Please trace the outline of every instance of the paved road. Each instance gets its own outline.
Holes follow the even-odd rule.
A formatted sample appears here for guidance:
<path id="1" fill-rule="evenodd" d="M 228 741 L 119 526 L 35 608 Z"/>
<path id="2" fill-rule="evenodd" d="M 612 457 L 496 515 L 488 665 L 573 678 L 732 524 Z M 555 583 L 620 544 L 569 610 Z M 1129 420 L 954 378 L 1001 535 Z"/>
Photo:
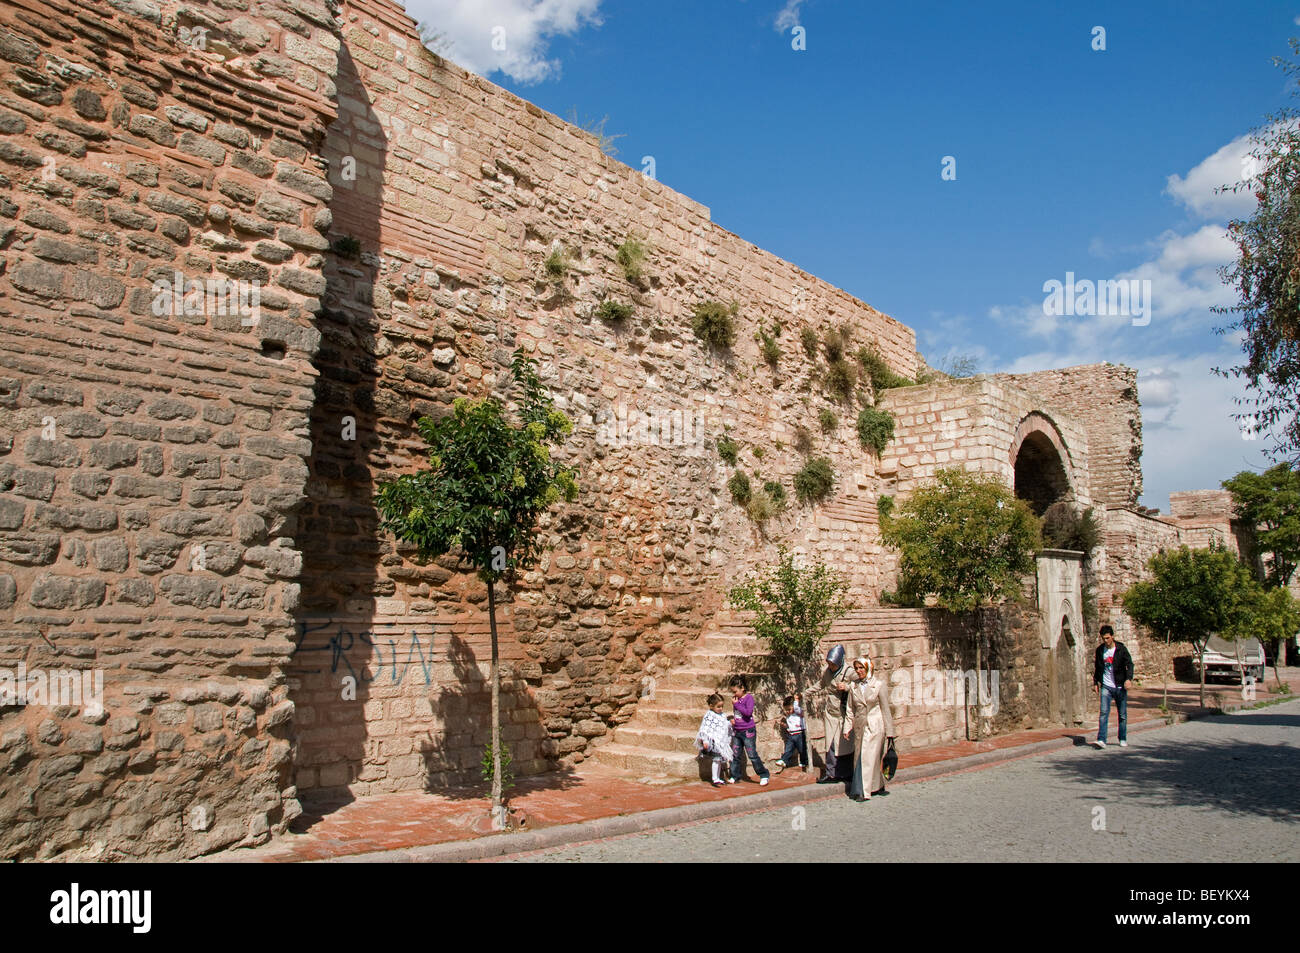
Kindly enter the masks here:
<path id="1" fill-rule="evenodd" d="M 1300 861 L 1300 700 L 1250 712 L 1206 719 L 1137 733 L 1127 749 L 1078 747 L 938 779 L 907 784 L 902 773 L 888 796 L 860 804 L 837 798 L 792 809 L 786 808 L 523 856 L 521 861 L 821 861 L 835 856 L 848 860 L 961 861 L 1128 861 L 1133 862 Z"/>

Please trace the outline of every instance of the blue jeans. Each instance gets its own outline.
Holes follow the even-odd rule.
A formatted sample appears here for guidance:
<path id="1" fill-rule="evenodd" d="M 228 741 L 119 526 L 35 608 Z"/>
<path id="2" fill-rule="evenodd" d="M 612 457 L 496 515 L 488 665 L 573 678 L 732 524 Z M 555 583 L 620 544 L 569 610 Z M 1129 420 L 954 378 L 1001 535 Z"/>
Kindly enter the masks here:
<path id="1" fill-rule="evenodd" d="M 795 762 L 796 755 L 800 766 L 808 767 L 808 757 L 806 737 L 806 732 L 799 732 L 791 735 L 787 735 L 784 752 L 781 759 L 784 764 L 791 767 Z"/>
<path id="2" fill-rule="evenodd" d="M 1123 688 L 1110 688 L 1102 684 L 1099 688 L 1100 711 L 1098 735 L 1098 740 L 1104 743 L 1107 739 L 1108 725 L 1111 702 L 1113 697 L 1118 713 L 1118 739 L 1126 742 L 1127 712 L 1127 691 Z"/>
<path id="3" fill-rule="evenodd" d="M 756 773 L 762 778 L 768 777 L 769 773 L 763 764 L 757 752 L 756 745 L 756 729 L 750 729 L 746 731 L 738 731 L 733 734 L 733 743 L 732 778 L 738 781 L 745 776 L 745 755 L 748 755 L 754 766 Z"/>

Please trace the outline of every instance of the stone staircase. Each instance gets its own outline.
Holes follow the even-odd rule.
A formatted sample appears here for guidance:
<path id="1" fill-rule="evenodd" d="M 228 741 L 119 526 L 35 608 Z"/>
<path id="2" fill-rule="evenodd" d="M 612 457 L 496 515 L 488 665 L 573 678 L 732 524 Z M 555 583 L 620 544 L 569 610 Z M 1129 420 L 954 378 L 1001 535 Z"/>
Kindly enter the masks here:
<path id="1" fill-rule="evenodd" d="M 762 672 L 767 659 L 761 641 L 752 635 L 748 625 L 724 612 L 709 631 L 702 635 L 683 663 L 656 681 L 652 695 L 643 698 L 631 720 L 616 729 L 611 741 L 594 750 L 596 763 L 640 776 L 701 777 L 701 764 L 707 773 L 708 765 L 697 757 L 694 741 L 709 695 L 716 691 L 725 696 L 729 713 L 731 696 L 726 684 L 734 673 Z M 760 756 L 766 758 L 769 744 L 760 747 Z"/>
<path id="2" fill-rule="evenodd" d="M 657 680 L 653 694 L 641 700 L 631 720 L 616 729 L 609 741 L 592 752 L 595 763 L 640 777 L 707 778 L 708 764 L 697 757 L 693 741 L 709 694 L 717 690 L 728 701 L 725 711 L 730 712 L 730 692 L 725 685 L 733 674 L 762 675 L 772 671 L 763 643 L 752 634 L 746 617 L 723 610 L 681 664 Z M 842 643 L 851 657 L 865 649 L 876 661 L 883 675 L 918 660 L 932 666 L 935 662 L 927 649 L 929 631 L 923 611 L 882 606 L 854 609 L 834 624 L 826 644 Z M 955 715 L 950 712 L 896 707 L 894 712 L 903 742 L 900 749 L 952 741 Z M 757 690 L 761 717 L 757 741 L 760 756 L 769 763 L 781 755 L 782 743 L 773 726 L 781 711 L 769 685 L 757 686 L 751 676 L 750 687 Z M 814 722 L 810 738 L 820 738 L 820 726 Z"/>

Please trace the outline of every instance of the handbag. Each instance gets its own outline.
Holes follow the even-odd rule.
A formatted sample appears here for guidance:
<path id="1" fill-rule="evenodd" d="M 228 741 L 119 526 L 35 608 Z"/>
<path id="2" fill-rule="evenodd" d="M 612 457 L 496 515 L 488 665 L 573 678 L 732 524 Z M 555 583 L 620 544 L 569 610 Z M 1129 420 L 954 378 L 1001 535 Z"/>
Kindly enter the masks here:
<path id="1" fill-rule="evenodd" d="M 898 755 L 895 746 L 894 740 L 890 739 L 882 761 L 882 775 L 885 781 L 890 781 L 896 772 L 898 763 Z"/>

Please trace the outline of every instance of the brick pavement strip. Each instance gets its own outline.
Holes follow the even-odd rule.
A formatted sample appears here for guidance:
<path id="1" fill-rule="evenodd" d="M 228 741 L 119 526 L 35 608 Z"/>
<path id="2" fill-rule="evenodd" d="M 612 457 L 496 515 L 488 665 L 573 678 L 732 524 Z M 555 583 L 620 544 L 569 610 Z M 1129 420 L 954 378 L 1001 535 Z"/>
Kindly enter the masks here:
<path id="1" fill-rule="evenodd" d="M 1261 709 L 1213 717 L 1139 733 L 1127 749 L 1074 747 L 1025 758 L 1025 749 L 1015 750 L 1016 761 L 993 771 L 958 774 L 894 788 L 892 796 L 861 805 L 839 798 L 805 807 L 801 816 L 788 809 L 761 811 L 717 821 L 520 856 L 523 861 L 739 860 L 820 861 L 833 858 L 923 861 L 1300 861 L 1300 841 L 1293 826 L 1300 818 L 1295 792 L 1300 776 L 1300 704 L 1299 700 Z"/>

